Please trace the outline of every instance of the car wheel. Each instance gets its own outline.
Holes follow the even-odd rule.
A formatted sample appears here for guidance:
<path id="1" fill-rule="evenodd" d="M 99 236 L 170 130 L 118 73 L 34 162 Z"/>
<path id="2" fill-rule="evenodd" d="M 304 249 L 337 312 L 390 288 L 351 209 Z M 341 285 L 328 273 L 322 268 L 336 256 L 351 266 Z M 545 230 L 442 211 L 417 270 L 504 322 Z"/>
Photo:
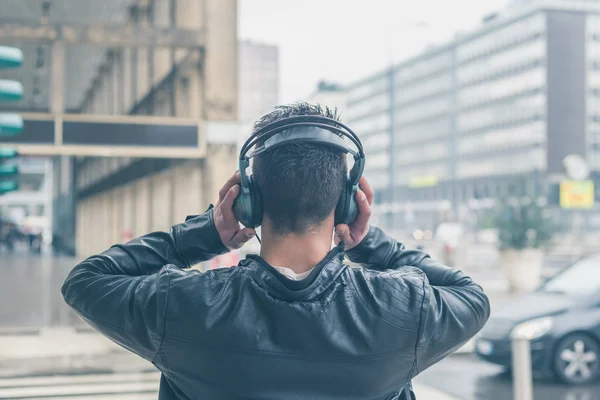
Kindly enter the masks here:
<path id="1" fill-rule="evenodd" d="M 559 342 L 554 357 L 554 368 L 557 375 L 563 382 L 570 384 L 583 384 L 591 381 L 599 375 L 600 367 L 600 347 L 594 339 L 584 334 L 574 334 L 566 337 Z"/>

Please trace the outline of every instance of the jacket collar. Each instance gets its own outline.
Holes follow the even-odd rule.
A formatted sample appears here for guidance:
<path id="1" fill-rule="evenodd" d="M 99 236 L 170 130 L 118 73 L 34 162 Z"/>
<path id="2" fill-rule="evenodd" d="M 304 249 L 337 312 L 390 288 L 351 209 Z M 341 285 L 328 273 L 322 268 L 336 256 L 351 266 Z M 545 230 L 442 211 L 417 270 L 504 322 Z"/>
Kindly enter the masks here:
<path id="1" fill-rule="evenodd" d="M 343 270 L 344 249 L 342 243 L 330 251 L 326 257 L 320 262 L 315 267 L 305 279 L 299 281 L 291 280 L 283 275 L 259 256 L 255 255 L 248 255 L 246 259 L 241 262 L 239 266 L 246 267 L 251 276 L 259 285 L 263 287 L 276 297 L 285 300 L 298 300 L 309 301 L 317 297 L 327 289 L 339 275 Z"/>

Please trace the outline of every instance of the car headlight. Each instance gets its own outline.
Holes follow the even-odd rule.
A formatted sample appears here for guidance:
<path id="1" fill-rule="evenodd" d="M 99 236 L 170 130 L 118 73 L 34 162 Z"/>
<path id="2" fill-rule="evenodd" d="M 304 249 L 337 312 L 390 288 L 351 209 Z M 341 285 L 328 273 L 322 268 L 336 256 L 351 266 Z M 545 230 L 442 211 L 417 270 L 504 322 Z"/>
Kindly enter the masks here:
<path id="1" fill-rule="evenodd" d="M 554 319 L 551 317 L 543 317 L 521 323 L 514 327 L 511 332 L 511 338 L 521 338 L 531 340 L 536 339 L 548 333 L 551 329 L 553 325 Z"/>

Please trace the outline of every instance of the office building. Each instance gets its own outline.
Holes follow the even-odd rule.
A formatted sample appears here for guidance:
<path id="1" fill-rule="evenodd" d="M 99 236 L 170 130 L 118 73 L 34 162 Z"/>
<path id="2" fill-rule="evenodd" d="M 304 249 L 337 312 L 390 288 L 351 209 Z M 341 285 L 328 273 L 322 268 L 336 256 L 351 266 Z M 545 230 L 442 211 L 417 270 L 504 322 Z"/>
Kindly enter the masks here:
<path id="1" fill-rule="evenodd" d="M 243 122 L 253 122 L 271 110 L 274 106 L 278 104 L 279 94 L 279 56 L 278 47 L 271 45 L 255 43 L 250 41 L 240 41 L 238 47 L 238 110 L 239 120 Z"/>
<path id="2" fill-rule="evenodd" d="M 367 152 L 366 173 L 375 189 L 379 210 L 379 223 L 390 228 L 405 229 L 411 224 L 426 228 L 435 226 L 443 220 L 471 215 L 484 203 L 481 199 L 493 199 L 507 192 L 516 175 L 526 176 L 531 184 L 526 190 L 539 194 L 564 177 L 563 158 L 574 153 L 585 155 L 592 169 L 592 176 L 597 178 L 600 164 L 600 8 L 597 2 L 536 2 L 511 7 L 499 14 L 489 16 L 478 30 L 457 36 L 449 43 L 430 49 L 414 58 L 348 86 L 348 122 L 361 136 Z M 589 226 L 600 225 L 598 214 L 590 211 Z"/>
<path id="3" fill-rule="evenodd" d="M 317 85 L 317 89 L 306 98 L 307 102 L 314 104 L 319 104 L 324 107 L 327 107 L 331 109 L 337 109 L 340 118 L 343 122 L 346 121 L 346 114 L 347 104 L 346 93 L 344 89 L 341 85 L 334 83 L 330 83 L 322 81 Z"/>
<path id="4" fill-rule="evenodd" d="M 2 45 L 19 47 L 24 53 L 24 66 L 3 72 L 3 78 L 21 81 L 24 86 L 24 99 L 2 110 L 20 112 L 25 123 L 20 135 L 0 138 L 0 147 L 16 148 L 23 163 L 20 179 L 24 191 L 6 194 L 0 203 L 0 211 L 19 217 L 46 215 L 63 251 L 84 257 L 150 231 L 165 230 L 214 203 L 219 188 L 235 168 L 239 112 L 237 2 L 229 0 L 114 0 L 101 2 L 86 0 L 23 1 L 0 2 L 0 41 Z M 28 157 L 47 157 L 51 164 L 35 159 L 31 162 Z"/>

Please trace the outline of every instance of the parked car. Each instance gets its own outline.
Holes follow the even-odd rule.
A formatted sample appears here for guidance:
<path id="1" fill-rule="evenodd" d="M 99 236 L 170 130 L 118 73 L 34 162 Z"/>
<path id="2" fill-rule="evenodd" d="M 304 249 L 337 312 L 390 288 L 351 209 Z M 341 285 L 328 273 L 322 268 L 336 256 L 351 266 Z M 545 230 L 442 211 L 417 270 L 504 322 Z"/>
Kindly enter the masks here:
<path id="1" fill-rule="evenodd" d="M 535 375 L 546 376 L 552 374 L 567 384 L 584 384 L 600 377 L 600 254 L 577 262 L 540 286 L 537 290 L 518 299 L 496 312 L 492 311 L 492 316 L 476 340 L 475 352 L 481 359 L 510 368 L 511 364 L 511 333 L 518 332 L 531 338 L 532 367 Z"/>

